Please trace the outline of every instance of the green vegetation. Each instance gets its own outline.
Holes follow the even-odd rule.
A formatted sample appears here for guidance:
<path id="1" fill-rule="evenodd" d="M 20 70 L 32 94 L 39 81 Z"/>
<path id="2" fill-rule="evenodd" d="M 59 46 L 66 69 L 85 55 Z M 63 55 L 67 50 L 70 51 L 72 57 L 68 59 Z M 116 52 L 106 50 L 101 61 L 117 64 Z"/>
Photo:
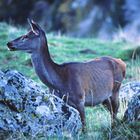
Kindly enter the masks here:
<path id="1" fill-rule="evenodd" d="M 87 39 L 81 38 L 83 39 L 78 39 L 50 34 L 47 35 L 49 47 L 50 52 L 52 57 L 55 62 L 60 63 L 72 61 L 84 61 L 105 55 L 116 57 L 118 57 L 126 61 L 127 65 L 127 71 L 126 80 L 124 80 L 124 83 L 131 80 L 140 80 L 140 61 L 138 56 L 140 53 L 140 47 L 134 44 L 121 41 L 103 41 L 96 39 L 91 38 Z M 138 133 L 140 136 L 140 131 L 135 131 L 135 127 L 133 125 L 129 126 L 126 124 L 121 124 L 119 119 L 116 126 L 111 133 L 110 122 L 110 115 L 102 106 L 98 106 L 93 108 L 86 108 L 87 124 L 87 133 L 79 135 L 79 139 L 83 140 L 86 139 L 94 139 L 92 140 L 101 139 L 99 140 L 110 139 L 111 136 L 114 140 L 117 139 L 138 139 Z M 29 77 L 41 83 L 37 77 L 31 64 L 30 55 L 20 52 L 11 52 L 7 50 L 6 44 L 7 42 L 16 38 L 25 33 L 26 33 L 26 30 L 21 28 L 16 28 L 12 26 L 8 25 L 4 23 L 0 23 L 0 69 L 6 70 L 7 69 L 15 69 L 19 71 Z M 122 117 L 124 112 L 120 111 L 118 115 L 120 120 Z M 139 127 L 140 129 L 140 124 Z"/>

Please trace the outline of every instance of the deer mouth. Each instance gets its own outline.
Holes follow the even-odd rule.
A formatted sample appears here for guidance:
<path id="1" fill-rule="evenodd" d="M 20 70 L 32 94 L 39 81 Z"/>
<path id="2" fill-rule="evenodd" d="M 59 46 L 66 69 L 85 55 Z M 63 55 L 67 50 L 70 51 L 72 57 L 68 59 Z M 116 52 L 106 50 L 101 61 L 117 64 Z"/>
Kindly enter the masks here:
<path id="1" fill-rule="evenodd" d="M 13 45 L 12 43 L 8 42 L 7 45 L 9 50 L 11 51 L 15 51 L 16 49 Z"/>

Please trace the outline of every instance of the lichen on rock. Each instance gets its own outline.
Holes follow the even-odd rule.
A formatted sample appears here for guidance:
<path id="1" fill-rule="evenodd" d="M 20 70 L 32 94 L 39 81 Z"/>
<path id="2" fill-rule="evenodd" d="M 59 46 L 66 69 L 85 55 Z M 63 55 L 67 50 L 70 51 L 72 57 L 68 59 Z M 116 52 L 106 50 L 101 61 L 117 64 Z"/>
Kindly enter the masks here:
<path id="1" fill-rule="evenodd" d="M 123 120 L 129 123 L 137 121 L 140 121 L 140 82 L 134 82 L 136 81 L 127 83 L 121 87 L 120 94 L 120 99 L 123 103 L 126 102 L 127 102 L 127 106 L 126 111 L 125 111 Z"/>
<path id="2" fill-rule="evenodd" d="M 82 127 L 80 117 L 78 111 L 71 107 L 65 103 L 59 98 L 51 94 L 46 90 L 45 91 L 42 87 L 32 80 L 25 77 L 25 76 L 18 72 L 14 70 L 9 70 L 4 72 L 0 71 L 0 130 L 13 133 L 20 132 L 35 137 L 38 135 L 47 136 L 45 137 L 52 136 L 61 136 L 65 133 L 68 133 L 72 135 L 78 134 Z"/>

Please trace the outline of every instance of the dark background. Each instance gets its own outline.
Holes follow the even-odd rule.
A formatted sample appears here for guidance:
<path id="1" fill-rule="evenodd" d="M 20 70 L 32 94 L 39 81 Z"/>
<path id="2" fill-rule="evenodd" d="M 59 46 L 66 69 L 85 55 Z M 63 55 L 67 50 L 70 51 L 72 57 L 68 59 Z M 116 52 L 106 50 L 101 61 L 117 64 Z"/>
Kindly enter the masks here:
<path id="1" fill-rule="evenodd" d="M 11 24 L 25 26 L 27 25 L 27 18 L 32 18 L 37 22 L 45 29 L 50 32 L 60 32 L 67 35 L 73 36 L 84 37 L 88 37 L 92 36 L 97 37 L 108 39 L 113 38 L 116 33 L 120 30 L 134 37 L 139 35 L 140 29 L 140 0 L 0 0 L 0 21 L 5 21 Z"/>

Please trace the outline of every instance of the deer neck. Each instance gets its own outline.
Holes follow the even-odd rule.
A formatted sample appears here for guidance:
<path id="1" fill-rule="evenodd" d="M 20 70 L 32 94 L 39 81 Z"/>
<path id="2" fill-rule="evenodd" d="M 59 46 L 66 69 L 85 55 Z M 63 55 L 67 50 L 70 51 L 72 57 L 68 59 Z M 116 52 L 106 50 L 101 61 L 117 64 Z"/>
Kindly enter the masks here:
<path id="1" fill-rule="evenodd" d="M 50 54 L 48 48 L 47 41 L 45 41 L 45 45 L 43 42 L 43 46 L 42 44 L 40 51 L 39 49 L 39 52 L 37 52 L 33 53 L 31 57 L 33 65 L 37 74 L 43 83 L 49 87 L 49 88 L 58 89 L 59 89 L 60 85 L 61 85 L 61 81 L 60 77 L 58 73 L 59 67 L 58 65 L 54 63 L 50 56 Z"/>

